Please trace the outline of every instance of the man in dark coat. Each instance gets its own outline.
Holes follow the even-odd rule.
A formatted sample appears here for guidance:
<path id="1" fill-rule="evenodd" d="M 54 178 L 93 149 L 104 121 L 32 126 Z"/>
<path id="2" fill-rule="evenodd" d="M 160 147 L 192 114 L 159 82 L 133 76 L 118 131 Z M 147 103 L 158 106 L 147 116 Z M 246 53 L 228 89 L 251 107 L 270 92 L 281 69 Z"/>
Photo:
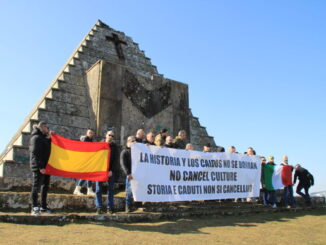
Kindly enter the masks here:
<path id="1" fill-rule="evenodd" d="M 166 139 L 164 146 L 164 147 L 171 148 L 176 148 L 175 144 L 173 142 L 173 138 L 171 136 L 167 136 Z"/>
<path id="2" fill-rule="evenodd" d="M 136 140 L 134 136 L 129 136 L 127 140 L 127 144 L 125 149 L 123 149 L 120 155 L 120 164 L 123 171 L 126 176 L 126 206 L 125 210 L 128 214 L 131 210 L 132 198 L 131 181 L 133 177 L 132 178 L 131 159 L 131 147 L 132 145 Z"/>
<path id="3" fill-rule="evenodd" d="M 186 141 L 187 135 L 185 130 L 180 130 L 177 137 L 174 140 L 174 142 L 175 148 L 180 149 L 185 149 L 186 147 L 187 142 Z"/>
<path id="4" fill-rule="evenodd" d="M 30 165 L 32 172 L 32 176 L 33 178 L 31 196 L 32 204 L 32 208 L 31 215 L 38 215 L 43 212 L 52 213 L 52 211 L 48 208 L 47 203 L 47 194 L 50 180 L 50 176 L 45 174 L 45 169 L 49 159 L 51 150 L 51 141 L 49 135 L 49 129 L 46 122 L 41 121 L 33 130 L 31 134 L 30 144 L 29 148 L 30 152 Z M 41 207 L 39 206 L 38 201 L 38 193 L 41 192 Z"/>
<path id="5" fill-rule="evenodd" d="M 118 173 L 119 169 L 118 165 L 119 163 L 119 159 L 118 155 L 119 151 L 118 147 L 114 141 L 114 132 L 112 131 L 108 131 L 106 135 L 106 137 L 105 142 L 109 144 L 111 152 L 110 155 L 110 163 L 108 171 L 109 171 L 109 178 L 107 182 L 107 209 L 110 214 L 113 214 L 114 210 L 114 184 L 116 179 L 118 179 Z M 101 214 L 105 212 L 105 210 L 103 210 L 102 203 L 102 182 L 96 182 L 96 196 L 95 203 L 97 210 L 97 214 Z"/>
<path id="6" fill-rule="evenodd" d="M 299 183 L 297 186 L 296 193 L 303 197 L 305 199 L 306 203 L 306 205 L 311 206 L 311 199 L 309 193 L 309 189 L 313 184 L 314 186 L 314 180 L 313 176 L 309 171 L 304 168 L 302 168 L 300 164 L 297 164 L 295 167 L 294 182 L 295 185 L 297 178 L 299 178 Z M 301 191 L 303 188 L 305 192 L 305 194 L 304 195 Z"/>
<path id="7" fill-rule="evenodd" d="M 155 145 L 154 140 L 155 142 L 155 136 L 153 132 L 149 132 L 148 134 L 147 132 L 146 139 L 144 142 L 145 144 L 150 145 Z"/>
<path id="8" fill-rule="evenodd" d="M 145 133 L 143 129 L 138 129 L 136 133 L 136 137 L 135 135 L 136 141 L 138 143 L 144 143 L 145 139 Z"/>

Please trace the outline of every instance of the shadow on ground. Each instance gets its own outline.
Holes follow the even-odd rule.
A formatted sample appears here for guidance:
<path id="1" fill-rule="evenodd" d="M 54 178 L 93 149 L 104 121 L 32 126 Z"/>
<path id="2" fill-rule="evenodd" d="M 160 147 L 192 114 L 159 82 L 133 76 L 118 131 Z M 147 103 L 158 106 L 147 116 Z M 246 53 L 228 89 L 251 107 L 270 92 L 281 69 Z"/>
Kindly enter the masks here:
<path id="1" fill-rule="evenodd" d="M 155 222 L 133 223 L 121 223 L 107 222 L 93 223 L 102 226 L 114 227 L 130 231 L 153 232 L 163 233 L 170 234 L 175 234 L 196 233 L 205 234 L 205 232 L 200 231 L 201 228 L 214 227 L 236 226 L 243 227 L 255 227 L 261 224 L 269 222 L 277 222 L 284 223 L 297 218 L 305 216 L 326 216 L 326 209 L 322 210 L 312 210 L 296 212 L 263 213 L 261 214 L 253 214 L 238 216 L 220 216 L 188 218 L 175 220 L 170 220 Z"/>

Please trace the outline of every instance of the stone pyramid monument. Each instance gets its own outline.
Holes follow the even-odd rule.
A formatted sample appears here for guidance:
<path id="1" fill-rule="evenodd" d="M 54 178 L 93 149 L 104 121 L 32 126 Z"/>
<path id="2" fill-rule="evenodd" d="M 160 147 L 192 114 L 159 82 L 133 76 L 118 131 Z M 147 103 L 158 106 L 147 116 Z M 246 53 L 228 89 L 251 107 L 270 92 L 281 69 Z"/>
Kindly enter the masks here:
<path id="1" fill-rule="evenodd" d="M 203 145 L 208 142 L 215 146 L 214 138 L 208 135 L 206 129 L 200 125 L 198 118 L 194 117 L 189 109 L 188 96 L 188 85 L 169 79 L 158 73 L 157 68 L 151 64 L 151 61 L 133 40 L 122 32 L 113 29 L 99 20 L 81 42 L 51 84 L 46 92 L 41 98 L 39 102 L 33 109 L 6 147 L 0 157 L 0 177 L 13 178 L 29 178 L 31 174 L 29 168 L 29 153 L 28 149 L 31 130 L 34 124 L 41 120 L 47 122 L 51 130 L 64 137 L 79 140 L 80 136 L 85 134 L 87 128 L 94 129 L 98 138 L 103 137 L 107 129 L 114 129 L 116 136 L 117 144 L 124 144 L 127 136 L 134 135 L 138 128 L 142 128 L 146 131 L 153 130 L 158 131 L 162 128 L 168 128 L 170 135 L 176 136 L 179 130 L 184 129 L 188 132 L 188 140 L 194 145 L 196 149 L 201 150 Z"/>

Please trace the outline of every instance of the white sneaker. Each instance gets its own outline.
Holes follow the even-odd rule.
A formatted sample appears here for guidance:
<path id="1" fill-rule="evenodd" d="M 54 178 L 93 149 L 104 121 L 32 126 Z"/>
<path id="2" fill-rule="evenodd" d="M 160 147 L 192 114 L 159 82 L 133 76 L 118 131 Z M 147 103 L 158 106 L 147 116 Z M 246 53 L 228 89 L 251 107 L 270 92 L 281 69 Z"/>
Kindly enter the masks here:
<path id="1" fill-rule="evenodd" d="M 37 216 L 41 214 L 40 212 L 40 208 L 38 207 L 33 207 L 31 213 L 31 215 Z"/>
<path id="2" fill-rule="evenodd" d="M 277 208 L 276 204 L 274 204 L 273 203 L 272 208 Z"/>
<path id="3" fill-rule="evenodd" d="M 95 193 L 91 187 L 89 188 L 87 188 L 87 195 L 95 196 Z"/>
<path id="4" fill-rule="evenodd" d="M 83 193 L 81 191 L 81 186 L 76 186 L 76 187 L 73 193 L 75 195 L 83 195 Z"/>

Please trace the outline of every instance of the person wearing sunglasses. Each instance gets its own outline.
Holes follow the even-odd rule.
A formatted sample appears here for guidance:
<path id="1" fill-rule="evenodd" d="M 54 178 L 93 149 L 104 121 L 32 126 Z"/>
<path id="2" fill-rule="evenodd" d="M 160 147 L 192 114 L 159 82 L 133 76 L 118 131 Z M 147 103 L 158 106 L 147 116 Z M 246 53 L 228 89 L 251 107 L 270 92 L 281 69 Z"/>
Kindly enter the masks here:
<path id="1" fill-rule="evenodd" d="M 114 136 L 115 136 L 113 131 L 109 131 L 106 133 L 106 137 L 105 141 L 110 147 L 111 152 L 110 153 L 110 163 L 108 171 L 109 171 L 108 175 L 109 177 L 107 183 L 107 210 L 103 210 L 102 193 L 102 182 L 96 182 L 95 201 L 96 209 L 97 214 L 102 214 L 106 212 L 107 211 L 111 214 L 115 213 L 114 212 L 114 185 L 115 181 L 118 177 L 118 152 L 119 152 L 117 144 L 114 141 Z"/>

